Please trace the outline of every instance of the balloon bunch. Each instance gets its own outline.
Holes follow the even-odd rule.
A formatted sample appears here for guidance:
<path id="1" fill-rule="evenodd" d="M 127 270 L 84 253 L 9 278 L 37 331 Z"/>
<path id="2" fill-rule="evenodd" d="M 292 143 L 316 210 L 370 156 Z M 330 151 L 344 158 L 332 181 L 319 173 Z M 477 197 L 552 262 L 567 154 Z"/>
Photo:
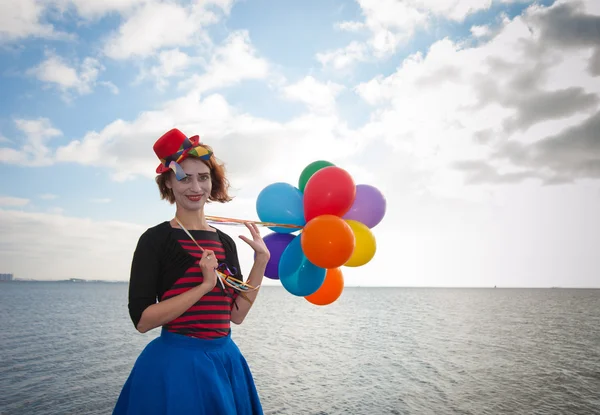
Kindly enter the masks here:
<path id="1" fill-rule="evenodd" d="M 301 173 L 297 187 L 287 183 L 279 182 L 268 185 L 260 192 L 256 202 L 257 213 L 261 221 L 282 226 L 268 226 L 273 232 L 265 236 L 264 240 L 272 255 L 265 271 L 265 277 L 279 280 L 284 288 L 293 295 L 302 297 L 315 305 L 327 305 L 337 300 L 343 291 L 344 283 L 341 267 L 358 267 L 366 264 L 374 257 L 376 250 L 376 241 L 371 231 L 383 219 L 386 209 L 386 200 L 378 188 L 365 184 L 356 184 L 347 171 L 327 161 L 319 160 L 308 165 Z"/>

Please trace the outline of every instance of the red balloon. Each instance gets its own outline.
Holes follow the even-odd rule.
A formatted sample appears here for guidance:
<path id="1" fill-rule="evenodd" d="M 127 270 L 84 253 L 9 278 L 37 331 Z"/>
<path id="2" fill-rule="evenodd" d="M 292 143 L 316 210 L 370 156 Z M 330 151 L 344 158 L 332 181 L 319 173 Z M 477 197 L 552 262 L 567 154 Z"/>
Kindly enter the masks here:
<path id="1" fill-rule="evenodd" d="M 314 173 L 308 181 L 304 190 L 304 214 L 307 222 L 318 216 L 328 214 L 341 217 L 349 211 L 353 204 L 356 196 L 356 186 L 352 177 L 347 171 L 336 166 L 329 166 L 321 169 Z"/>

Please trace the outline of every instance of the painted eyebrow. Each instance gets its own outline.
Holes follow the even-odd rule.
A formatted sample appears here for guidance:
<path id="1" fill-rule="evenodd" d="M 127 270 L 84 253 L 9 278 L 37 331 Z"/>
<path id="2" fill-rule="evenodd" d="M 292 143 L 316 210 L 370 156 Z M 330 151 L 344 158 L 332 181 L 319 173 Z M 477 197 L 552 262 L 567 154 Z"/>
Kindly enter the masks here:
<path id="1" fill-rule="evenodd" d="M 197 176 L 201 178 L 205 178 L 210 177 L 210 173 L 198 173 Z M 190 178 L 194 175 L 190 174 L 187 174 L 186 172 L 186 177 L 189 178 Z"/>

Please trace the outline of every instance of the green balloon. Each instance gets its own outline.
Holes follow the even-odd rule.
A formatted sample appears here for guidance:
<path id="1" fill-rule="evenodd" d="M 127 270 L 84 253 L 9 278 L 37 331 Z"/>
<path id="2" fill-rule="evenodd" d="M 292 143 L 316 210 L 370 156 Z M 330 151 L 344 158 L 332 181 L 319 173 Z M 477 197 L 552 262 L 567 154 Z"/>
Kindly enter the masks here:
<path id="1" fill-rule="evenodd" d="M 298 187 L 301 192 L 303 192 L 309 179 L 319 170 L 326 167 L 330 166 L 334 166 L 334 164 L 330 162 L 323 160 L 319 160 L 309 164 L 309 165 L 305 167 L 301 174 L 299 179 L 299 183 Z"/>

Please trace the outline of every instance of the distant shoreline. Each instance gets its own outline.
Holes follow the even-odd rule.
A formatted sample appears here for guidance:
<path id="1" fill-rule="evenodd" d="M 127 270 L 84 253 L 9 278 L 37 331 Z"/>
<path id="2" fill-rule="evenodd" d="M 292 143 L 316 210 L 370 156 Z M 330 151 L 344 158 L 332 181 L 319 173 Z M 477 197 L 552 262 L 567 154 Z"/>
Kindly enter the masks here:
<path id="1" fill-rule="evenodd" d="M 0 281 L 6 283 L 15 282 L 24 283 L 24 282 L 47 283 L 66 283 L 64 282 L 73 283 L 112 283 L 127 284 L 129 281 L 119 280 L 92 280 L 73 278 L 69 278 L 71 279 L 51 280 L 25 279 L 14 279 L 10 281 Z"/>
<path id="2" fill-rule="evenodd" d="M 520 287 L 515 287 L 475 286 L 472 287 L 468 286 L 365 286 L 367 285 L 353 286 L 345 286 L 345 289 L 368 288 L 380 288 L 387 289 L 391 288 L 412 289 L 461 289 L 510 290 L 519 290 L 523 289 L 538 290 L 600 290 L 600 287 Z M 90 283 L 126 284 L 130 281 L 120 280 L 93 280 L 74 278 L 68 278 L 70 279 L 52 280 L 26 279 L 14 279 L 10 281 L 0 281 L 0 284 L 5 283 L 23 283 L 27 282 L 40 283 L 75 283 L 73 284 Z M 264 284 L 263 287 L 280 288 L 284 287 L 277 285 Z"/>

